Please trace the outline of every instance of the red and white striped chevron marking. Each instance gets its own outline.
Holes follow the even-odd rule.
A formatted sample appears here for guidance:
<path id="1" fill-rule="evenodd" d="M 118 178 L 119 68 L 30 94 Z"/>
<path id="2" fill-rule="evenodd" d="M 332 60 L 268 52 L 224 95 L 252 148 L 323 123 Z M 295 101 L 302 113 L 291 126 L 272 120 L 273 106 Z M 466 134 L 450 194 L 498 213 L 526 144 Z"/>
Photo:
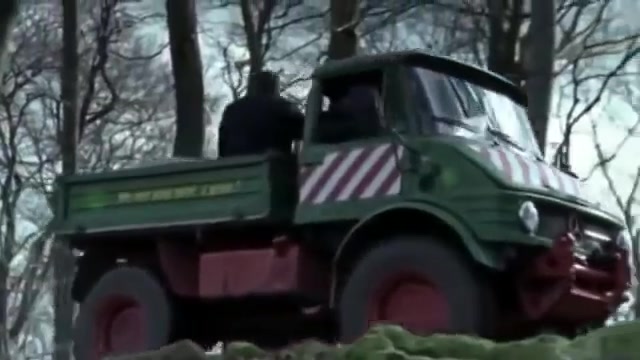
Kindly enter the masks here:
<path id="1" fill-rule="evenodd" d="M 581 188 L 581 182 L 577 179 L 548 164 L 518 154 L 505 148 L 497 147 L 474 146 L 471 148 L 480 153 L 483 157 L 487 159 L 512 182 L 540 189 L 552 188 L 560 192 L 572 195 L 578 197 L 582 197 Z"/>
<path id="2" fill-rule="evenodd" d="M 396 161 L 402 157 L 404 148 L 387 143 L 379 145 L 373 145 L 330 152 L 326 154 L 323 161 L 320 165 L 303 169 L 300 174 L 301 179 L 299 191 L 299 203 L 323 204 L 329 202 L 337 202 L 366 199 L 399 194 L 401 189 L 401 172 Z"/>

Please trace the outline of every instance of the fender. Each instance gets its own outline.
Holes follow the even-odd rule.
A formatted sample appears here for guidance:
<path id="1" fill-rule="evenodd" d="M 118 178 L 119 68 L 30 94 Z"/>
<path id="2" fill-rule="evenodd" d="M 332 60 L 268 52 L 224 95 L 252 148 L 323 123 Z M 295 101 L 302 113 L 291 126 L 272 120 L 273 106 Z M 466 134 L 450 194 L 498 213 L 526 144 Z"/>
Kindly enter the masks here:
<path id="1" fill-rule="evenodd" d="M 422 202 L 401 202 L 381 209 L 368 215 L 360 220 L 346 235 L 338 247 L 333 258 L 332 265 L 331 304 L 332 308 L 336 292 L 336 276 L 340 259 L 344 251 L 358 232 L 363 228 L 380 217 L 393 211 L 400 210 L 414 210 L 436 218 L 455 232 L 459 236 L 463 246 L 467 249 L 474 260 L 488 267 L 498 270 L 504 269 L 504 259 L 495 251 L 479 242 L 467 225 L 447 211 L 439 207 Z"/>

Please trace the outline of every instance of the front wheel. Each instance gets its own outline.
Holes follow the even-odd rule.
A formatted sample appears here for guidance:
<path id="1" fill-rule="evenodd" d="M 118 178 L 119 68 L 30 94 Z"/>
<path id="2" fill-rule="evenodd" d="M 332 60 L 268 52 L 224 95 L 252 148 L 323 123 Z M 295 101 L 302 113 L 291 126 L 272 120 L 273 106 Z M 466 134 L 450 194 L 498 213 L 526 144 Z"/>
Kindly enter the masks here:
<path id="1" fill-rule="evenodd" d="M 171 341 L 173 322 L 169 297 L 161 283 L 149 272 L 143 269 L 131 267 L 120 267 L 106 273 L 95 285 L 81 304 L 79 313 L 75 321 L 73 350 L 75 359 L 90 360 L 100 360 L 109 355 L 118 355 L 153 350 L 165 345 Z"/>
<path id="2" fill-rule="evenodd" d="M 493 319 L 491 315 L 493 304 L 486 277 L 482 276 L 467 256 L 455 247 L 447 245 L 443 240 L 412 236 L 405 236 L 400 238 L 390 239 L 372 249 L 358 261 L 343 287 L 337 309 L 341 341 L 350 342 L 365 333 L 369 327 L 378 323 L 390 323 L 397 324 L 416 334 L 427 334 L 440 332 L 451 333 L 464 333 L 485 336 L 490 334 Z"/>

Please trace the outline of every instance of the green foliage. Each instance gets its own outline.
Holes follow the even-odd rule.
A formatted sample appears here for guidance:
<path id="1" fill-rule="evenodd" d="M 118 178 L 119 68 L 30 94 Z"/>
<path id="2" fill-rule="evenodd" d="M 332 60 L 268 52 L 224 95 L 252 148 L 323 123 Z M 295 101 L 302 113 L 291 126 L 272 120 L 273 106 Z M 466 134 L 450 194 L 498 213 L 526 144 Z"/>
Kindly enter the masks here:
<path id="1" fill-rule="evenodd" d="M 315 341 L 306 341 L 275 352 L 269 352 L 248 343 L 240 342 L 229 344 L 224 354 L 205 355 L 203 351 L 196 352 L 193 344 L 178 343 L 152 353 L 116 358 L 112 360 L 192 360 L 205 359 L 228 360 L 395 360 L 542 360 L 629 360 L 636 359 L 640 351 L 640 321 L 627 323 L 597 330 L 572 340 L 553 335 L 540 335 L 526 340 L 501 343 L 470 336 L 456 335 L 436 335 L 425 337 L 416 336 L 397 326 L 389 325 L 373 327 L 367 334 L 351 345 L 341 345 L 335 346 Z"/>

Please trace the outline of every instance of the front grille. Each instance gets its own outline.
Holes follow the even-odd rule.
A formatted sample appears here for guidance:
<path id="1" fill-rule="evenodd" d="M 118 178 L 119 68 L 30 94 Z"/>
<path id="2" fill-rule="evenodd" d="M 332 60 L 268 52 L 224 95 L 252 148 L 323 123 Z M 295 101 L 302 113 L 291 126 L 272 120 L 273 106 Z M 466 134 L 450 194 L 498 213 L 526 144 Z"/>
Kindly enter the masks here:
<path id="1" fill-rule="evenodd" d="M 571 232 L 576 239 L 577 251 L 579 255 L 588 256 L 595 251 L 603 250 L 604 245 L 614 240 L 618 230 L 614 224 L 607 223 L 599 219 L 580 213 L 575 212 L 571 209 L 554 206 L 539 206 L 540 222 L 539 234 L 547 238 L 556 239 Z"/>

